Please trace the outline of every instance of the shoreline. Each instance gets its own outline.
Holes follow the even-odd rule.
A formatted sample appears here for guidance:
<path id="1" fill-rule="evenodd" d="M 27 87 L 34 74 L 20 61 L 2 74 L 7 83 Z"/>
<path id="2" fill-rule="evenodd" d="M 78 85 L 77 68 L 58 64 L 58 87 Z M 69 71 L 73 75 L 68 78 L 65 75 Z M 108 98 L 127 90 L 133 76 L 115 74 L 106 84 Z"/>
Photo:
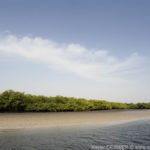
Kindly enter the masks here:
<path id="1" fill-rule="evenodd" d="M 80 125 L 82 126 L 97 125 L 101 126 L 105 125 L 107 126 L 113 124 L 123 123 L 133 121 L 144 119 L 150 119 L 150 110 L 106 110 L 102 111 L 97 111 L 77 112 L 37 112 L 39 113 L 34 112 L 11 113 L 10 112 L 0 113 L 0 130 L 7 129 L 21 129 L 36 128 L 55 127 L 72 126 L 76 126 Z"/>

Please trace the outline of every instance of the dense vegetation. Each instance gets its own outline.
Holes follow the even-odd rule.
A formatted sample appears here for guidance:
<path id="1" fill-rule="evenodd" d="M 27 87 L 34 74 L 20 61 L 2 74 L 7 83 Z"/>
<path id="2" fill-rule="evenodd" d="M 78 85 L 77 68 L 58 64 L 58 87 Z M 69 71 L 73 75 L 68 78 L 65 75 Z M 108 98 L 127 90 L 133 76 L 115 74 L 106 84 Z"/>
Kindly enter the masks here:
<path id="1" fill-rule="evenodd" d="M 4 91 L 4 92 L 0 94 L 0 111 L 24 112 L 29 112 L 33 111 L 37 112 L 44 111 L 54 112 L 61 111 L 82 111 L 101 110 L 120 109 L 150 109 L 150 103 L 136 103 L 138 104 L 131 103 L 127 103 L 109 102 L 101 100 L 88 100 L 81 98 L 66 97 L 60 96 L 53 97 L 39 96 L 27 94 L 21 93 L 23 92 L 17 92 L 10 90 L 7 91 Z"/>

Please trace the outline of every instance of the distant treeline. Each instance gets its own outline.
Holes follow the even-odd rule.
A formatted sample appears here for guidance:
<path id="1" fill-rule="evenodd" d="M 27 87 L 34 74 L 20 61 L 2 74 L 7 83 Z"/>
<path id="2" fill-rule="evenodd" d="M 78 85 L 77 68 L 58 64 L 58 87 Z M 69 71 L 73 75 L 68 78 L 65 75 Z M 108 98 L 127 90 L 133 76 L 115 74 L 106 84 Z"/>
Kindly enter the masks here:
<path id="1" fill-rule="evenodd" d="M 70 111 L 87 111 L 102 110 L 121 109 L 150 109 L 150 103 L 136 103 L 138 104 L 130 103 L 109 102 L 102 100 L 88 100 L 81 98 L 68 97 L 58 96 L 53 97 L 39 96 L 27 94 L 21 93 L 23 92 L 18 92 L 10 90 L 6 91 L 4 91 L 4 92 L 0 94 L 0 111 L 3 112 L 50 112 Z"/>

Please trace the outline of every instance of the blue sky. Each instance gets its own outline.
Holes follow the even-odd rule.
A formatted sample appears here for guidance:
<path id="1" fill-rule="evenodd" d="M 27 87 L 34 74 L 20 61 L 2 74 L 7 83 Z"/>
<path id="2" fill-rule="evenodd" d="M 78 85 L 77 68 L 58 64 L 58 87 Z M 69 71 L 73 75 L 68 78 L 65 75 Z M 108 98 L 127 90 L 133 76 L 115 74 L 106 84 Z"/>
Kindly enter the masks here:
<path id="1" fill-rule="evenodd" d="M 150 96 L 148 89 L 150 88 L 149 70 L 150 44 L 150 1 L 148 0 L 112 0 L 44 0 L 0 0 L 0 72 L 1 76 L 0 81 L 0 91 L 11 89 L 23 91 L 36 94 L 73 96 L 80 97 L 104 99 L 122 101 L 148 101 Z"/>

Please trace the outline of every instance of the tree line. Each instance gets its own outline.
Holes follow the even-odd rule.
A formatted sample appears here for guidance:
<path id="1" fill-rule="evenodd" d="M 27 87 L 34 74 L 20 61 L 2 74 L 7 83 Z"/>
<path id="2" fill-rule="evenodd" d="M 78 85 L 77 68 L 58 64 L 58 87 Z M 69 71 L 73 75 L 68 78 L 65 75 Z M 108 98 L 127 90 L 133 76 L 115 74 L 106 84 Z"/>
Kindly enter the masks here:
<path id="1" fill-rule="evenodd" d="M 102 110 L 121 109 L 150 109 L 150 103 L 128 103 L 110 102 L 102 100 L 89 100 L 82 98 L 66 97 L 62 96 L 48 97 L 39 95 L 38 97 L 37 95 L 25 94 L 26 93 L 10 90 L 6 90 L 8 91 L 5 91 L 0 94 L 0 111 L 3 112 L 52 112 L 71 111 L 87 111 Z"/>

